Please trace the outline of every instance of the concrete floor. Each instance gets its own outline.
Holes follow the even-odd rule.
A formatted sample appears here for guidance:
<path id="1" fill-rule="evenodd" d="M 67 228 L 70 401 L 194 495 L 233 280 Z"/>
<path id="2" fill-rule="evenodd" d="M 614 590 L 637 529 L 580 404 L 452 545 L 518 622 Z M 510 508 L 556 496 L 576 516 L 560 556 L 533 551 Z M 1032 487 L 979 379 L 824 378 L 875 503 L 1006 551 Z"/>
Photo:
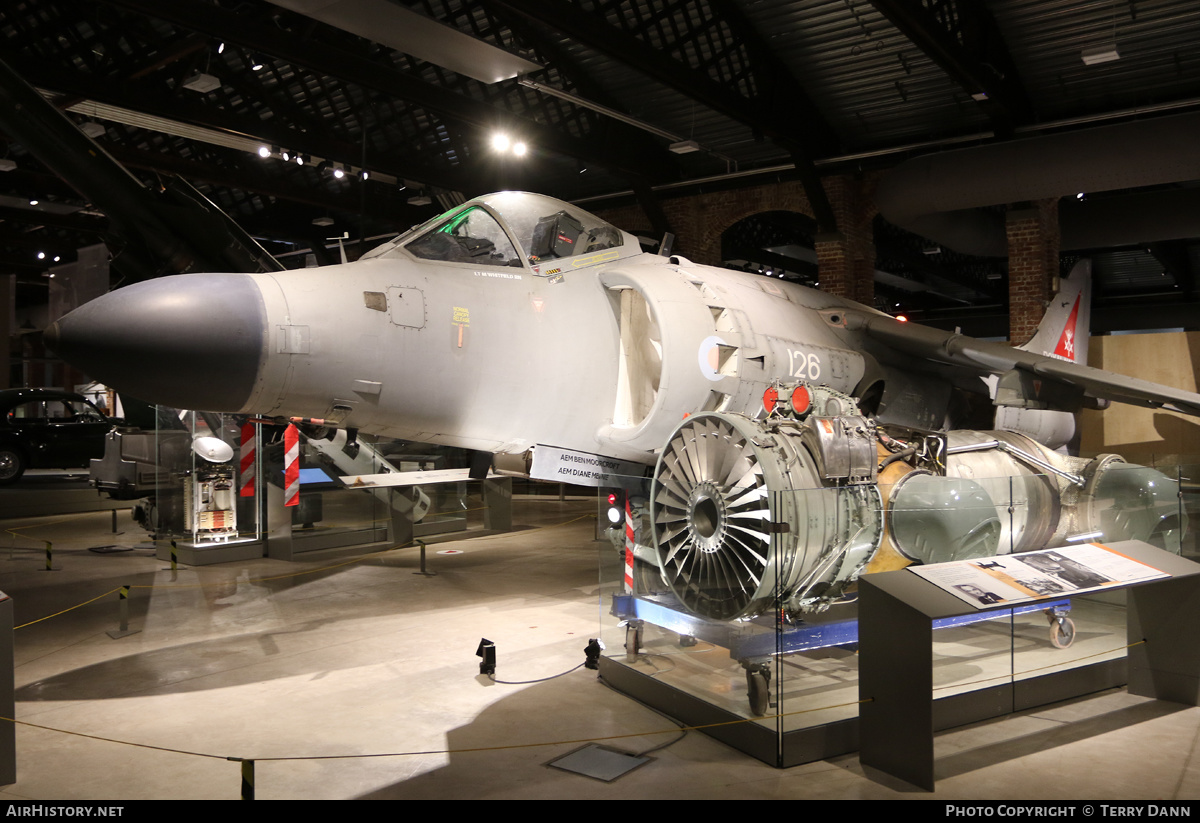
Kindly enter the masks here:
<path id="1" fill-rule="evenodd" d="M 589 637 L 604 635 L 611 654 L 623 653 L 601 599 L 599 566 L 613 551 L 591 540 L 595 501 L 517 497 L 513 534 L 456 540 L 429 547 L 434 577 L 417 576 L 418 552 L 404 549 L 361 560 L 294 563 L 260 560 L 170 572 L 125 512 L 114 537 L 108 512 L 0 520 L 0 589 L 13 597 L 18 626 L 132 584 L 130 624 L 139 633 L 112 640 L 119 613 L 115 594 L 16 631 L 17 719 L 27 724 L 17 728 L 18 781 L 0 791 L 6 800 L 237 799 L 240 788 L 239 758 L 253 758 L 258 799 L 439 798 L 794 798 L 1187 800 L 1200 797 L 1200 710 L 1107 692 L 938 735 L 938 792 L 930 794 L 863 771 L 855 754 L 779 771 L 694 731 L 681 736 L 670 721 L 604 685 L 583 667 L 555 679 L 518 686 L 480 682 L 475 651 L 482 636 L 497 643 L 500 680 L 537 680 L 578 666 Z M 634 753 L 656 748 L 649 763 L 609 784 L 544 765 L 591 739 L 650 733 L 603 742 Z M 44 571 L 43 540 L 53 540 L 57 571 Z M 99 555 L 90 548 L 115 544 L 131 550 Z"/>

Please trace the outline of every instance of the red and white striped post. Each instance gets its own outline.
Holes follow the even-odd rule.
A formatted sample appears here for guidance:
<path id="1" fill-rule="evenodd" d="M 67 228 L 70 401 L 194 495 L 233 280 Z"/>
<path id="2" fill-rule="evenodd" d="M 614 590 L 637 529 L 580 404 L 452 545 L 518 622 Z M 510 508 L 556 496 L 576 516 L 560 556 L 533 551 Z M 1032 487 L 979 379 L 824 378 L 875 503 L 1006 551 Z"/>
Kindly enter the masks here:
<path id="1" fill-rule="evenodd" d="M 255 493 L 256 467 L 256 427 L 254 423 L 247 422 L 241 427 L 239 491 L 240 497 L 253 497 Z"/>
<path id="2" fill-rule="evenodd" d="M 299 430 L 295 425 L 288 424 L 284 434 L 285 454 L 284 467 L 285 483 L 284 506 L 297 506 L 299 501 Z"/>
<path id="3" fill-rule="evenodd" d="M 635 543 L 632 516 L 628 493 L 625 497 L 625 563 L 624 584 L 626 593 L 634 593 L 634 549 Z"/>

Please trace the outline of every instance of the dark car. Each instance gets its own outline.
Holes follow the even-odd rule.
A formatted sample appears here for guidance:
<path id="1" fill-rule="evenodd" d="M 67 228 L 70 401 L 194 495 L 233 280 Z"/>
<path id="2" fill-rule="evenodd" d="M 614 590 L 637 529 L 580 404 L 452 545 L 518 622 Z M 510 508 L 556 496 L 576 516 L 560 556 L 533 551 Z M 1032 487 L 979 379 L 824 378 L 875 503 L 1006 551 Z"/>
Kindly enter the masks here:
<path id="1" fill-rule="evenodd" d="M 115 423 L 83 395 L 48 389 L 15 389 L 0 391 L 0 486 L 16 482 L 27 468 L 54 468 L 87 467 L 90 459 L 103 457 L 106 436 Z"/>

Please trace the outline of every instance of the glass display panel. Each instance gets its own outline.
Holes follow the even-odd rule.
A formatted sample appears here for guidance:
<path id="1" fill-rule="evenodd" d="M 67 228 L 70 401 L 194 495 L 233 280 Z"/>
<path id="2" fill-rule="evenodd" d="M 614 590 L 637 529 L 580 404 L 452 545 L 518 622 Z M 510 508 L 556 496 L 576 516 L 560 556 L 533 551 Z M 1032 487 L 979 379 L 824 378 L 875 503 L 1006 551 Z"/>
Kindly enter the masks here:
<path id="1" fill-rule="evenodd" d="M 253 424 L 243 433 L 243 422 L 231 415 L 175 410 L 157 406 L 154 455 L 155 492 L 151 503 L 151 521 L 158 536 L 186 540 L 198 546 L 259 539 L 261 535 L 260 509 L 257 503 L 261 478 L 257 428 Z"/>
<path id="2" fill-rule="evenodd" d="M 294 485 L 288 483 L 286 433 L 276 429 L 264 452 L 266 482 L 278 489 L 291 524 L 290 535 L 294 551 L 298 553 L 381 542 L 387 539 L 392 491 L 386 488 L 367 490 L 346 488 L 339 478 L 347 476 L 377 474 L 387 470 L 386 460 L 372 439 L 363 437 L 350 441 L 345 431 L 315 430 L 308 435 L 297 429 L 297 453 L 296 481 Z"/>
<path id="3" fill-rule="evenodd" d="M 613 549 L 602 548 L 602 636 L 607 660 L 779 736 L 779 762 L 786 761 L 789 736 L 856 719 L 858 715 L 858 581 L 861 575 L 948 563 L 971 568 L 957 587 L 965 616 L 933 623 L 931 700 L 956 699 L 1126 658 L 1127 649 L 1124 581 L 1075 561 L 1079 549 L 1136 539 L 1173 553 L 1193 549 L 1188 512 L 1200 502 L 1182 467 L 1151 468 L 1118 461 L 1104 467 L 1082 458 L 1075 473 L 1031 471 L 1007 476 L 945 477 L 915 472 L 895 483 L 859 483 L 816 489 L 767 489 L 750 473 L 729 471 L 727 484 L 666 487 L 644 479 L 622 478 L 630 504 L 629 518 L 608 531 Z"/>

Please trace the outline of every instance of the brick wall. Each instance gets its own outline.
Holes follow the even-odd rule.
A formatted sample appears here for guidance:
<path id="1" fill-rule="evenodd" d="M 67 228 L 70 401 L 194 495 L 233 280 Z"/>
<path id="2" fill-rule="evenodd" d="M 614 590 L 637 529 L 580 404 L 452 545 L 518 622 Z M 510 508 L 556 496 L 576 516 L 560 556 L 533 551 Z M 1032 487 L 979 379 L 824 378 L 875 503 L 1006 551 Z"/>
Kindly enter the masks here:
<path id="1" fill-rule="evenodd" d="M 794 211 L 812 216 L 812 210 L 801 184 L 796 181 L 758 186 L 739 190 L 716 192 L 662 200 L 662 208 L 676 236 L 674 251 L 696 263 L 721 266 L 721 235 L 728 228 L 744 218 L 764 211 Z M 639 206 L 633 205 L 614 209 L 596 210 L 597 215 L 625 230 L 648 227 L 651 223 Z"/>
<path id="2" fill-rule="evenodd" d="M 674 251 L 697 263 L 721 266 L 721 236 L 725 230 L 746 217 L 769 211 L 793 211 L 812 216 L 813 212 L 802 185 L 796 181 L 663 200 L 662 207 L 676 236 Z M 818 238 L 816 245 L 821 289 L 871 305 L 874 298 L 874 279 L 875 249 L 873 241 L 872 223 L 875 213 L 873 198 L 877 177 L 834 176 L 823 179 L 840 231 Z M 651 224 L 639 205 L 597 211 L 598 215 L 619 227 L 627 229 L 643 228 Z"/>
<path id="3" fill-rule="evenodd" d="M 869 305 L 874 302 L 874 269 L 876 252 L 873 240 L 874 192 L 878 180 L 877 176 L 864 177 L 840 175 L 824 178 L 823 182 L 838 225 L 838 232 L 818 236 L 816 246 L 821 290 Z"/>
<path id="4" fill-rule="evenodd" d="M 1028 207 L 1010 208 L 1006 221 L 1009 255 L 1010 343 L 1015 346 L 1022 345 L 1031 339 L 1045 312 L 1046 305 L 1052 296 L 1059 269 L 1059 248 L 1060 244 L 1057 197 L 1033 202 Z"/>

